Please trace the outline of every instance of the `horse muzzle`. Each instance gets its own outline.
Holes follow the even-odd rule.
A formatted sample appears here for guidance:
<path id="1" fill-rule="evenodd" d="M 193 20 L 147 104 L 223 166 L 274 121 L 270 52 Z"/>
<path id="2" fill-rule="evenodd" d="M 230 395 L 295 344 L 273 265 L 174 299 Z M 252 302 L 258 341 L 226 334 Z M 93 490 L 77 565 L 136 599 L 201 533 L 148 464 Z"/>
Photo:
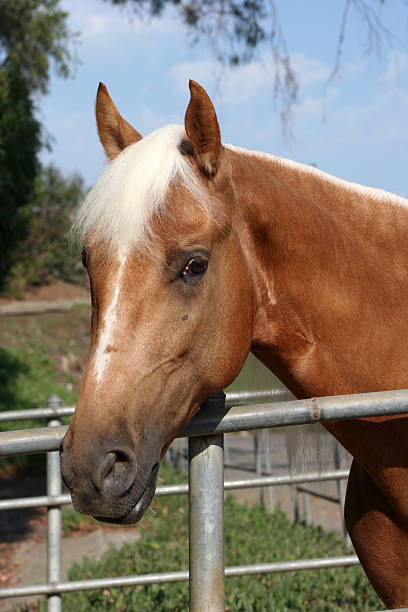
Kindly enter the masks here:
<path id="1" fill-rule="evenodd" d="M 131 448 L 116 440 L 97 442 L 74 452 L 74 446 L 67 436 L 61 443 L 61 469 L 63 478 L 71 493 L 73 505 L 78 512 L 94 516 L 98 520 L 113 523 L 128 524 L 138 522 L 151 502 L 155 491 L 159 466 L 159 453 L 149 453 L 150 457 L 145 457 L 143 461 L 138 461 L 135 454 Z"/>

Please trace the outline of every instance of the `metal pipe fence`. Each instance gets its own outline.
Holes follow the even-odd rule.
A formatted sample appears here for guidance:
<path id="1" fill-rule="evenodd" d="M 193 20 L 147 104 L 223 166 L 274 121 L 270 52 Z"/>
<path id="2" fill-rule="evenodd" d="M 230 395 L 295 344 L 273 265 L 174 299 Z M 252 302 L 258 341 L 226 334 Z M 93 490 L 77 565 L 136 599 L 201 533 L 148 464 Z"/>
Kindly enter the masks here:
<path id="1" fill-rule="evenodd" d="M 245 394 L 245 398 L 236 394 L 227 396 L 227 400 L 215 402 L 211 410 L 201 409 L 180 435 L 189 437 L 189 485 L 158 486 L 157 495 L 164 495 L 190 492 L 190 569 L 184 571 L 115 578 L 62 582 L 60 573 L 61 535 L 60 506 L 69 502 L 69 496 L 61 494 L 61 482 L 58 451 L 61 440 L 67 428 L 58 424 L 57 417 L 62 409 L 58 398 L 50 398 L 48 407 L 49 427 L 0 433 L 0 457 L 28 453 L 48 452 L 51 457 L 48 464 L 47 495 L 23 500 L 7 500 L 0 502 L 0 509 L 46 505 L 49 509 L 48 584 L 6 588 L 0 590 L 0 598 L 34 595 L 48 595 L 48 611 L 61 610 L 61 593 L 75 591 L 190 580 L 190 610 L 218 612 L 224 611 L 224 577 L 354 565 L 359 563 L 355 555 L 323 559 L 311 559 L 269 564 L 259 564 L 224 568 L 223 553 L 223 433 L 383 415 L 395 415 L 408 413 L 408 390 L 381 392 L 261 404 L 241 405 L 241 401 L 255 402 L 254 395 Z M 346 478 L 346 472 L 336 471 L 320 474 L 277 476 L 266 476 L 224 483 L 226 489 L 301 483 Z M 256 399 L 266 400 L 256 394 Z M 7 420 L 16 420 L 14 415 Z"/>
<path id="2" fill-rule="evenodd" d="M 62 527 L 61 506 L 48 506 L 47 511 L 47 579 L 50 584 L 59 582 L 61 579 L 61 567 L 62 563 L 61 554 L 61 529 Z M 62 488 L 59 451 L 47 452 L 47 493 L 51 496 L 56 496 L 62 494 Z M 47 599 L 47 607 L 49 611 L 56 612 L 60 612 L 62 608 L 60 595 L 48 594 Z M 48 408 L 57 408 L 61 406 L 61 399 L 53 394 L 48 401 Z M 57 418 L 51 418 L 48 423 L 48 427 L 52 427 L 59 426 L 62 422 Z"/>
<path id="3" fill-rule="evenodd" d="M 46 418 L 58 418 L 72 416 L 76 406 L 62 406 L 61 402 L 57 403 L 47 403 L 46 407 L 32 409 L 0 411 L 0 423 L 35 419 Z M 273 389 L 249 391 L 230 392 L 226 394 L 225 405 L 228 408 L 234 406 L 245 405 L 251 403 L 259 403 L 273 401 L 287 400 L 293 397 L 291 393 L 287 390 L 282 388 L 277 388 Z"/>
<path id="4" fill-rule="evenodd" d="M 226 491 L 239 489 L 278 486 L 293 484 L 297 484 L 321 482 L 337 480 L 346 480 L 348 477 L 348 470 L 331 470 L 323 472 L 312 472 L 307 474 L 257 477 L 246 479 L 236 479 L 229 481 L 224 481 L 224 490 Z M 5 510 L 68 505 L 72 503 L 70 494 L 62 494 L 60 495 L 48 495 L 41 496 L 0 500 L 0 511 Z M 182 494 L 188 494 L 189 488 L 188 484 L 179 484 L 175 485 L 159 485 L 156 489 L 155 496 L 159 497 L 162 496 Z"/>
<path id="5" fill-rule="evenodd" d="M 186 437 L 229 433 L 233 432 L 308 424 L 377 416 L 389 416 L 408 413 L 408 390 L 388 391 L 287 401 L 280 401 L 270 404 L 265 403 L 229 406 L 227 401 L 224 408 L 217 407 L 209 411 L 198 411 L 178 437 Z M 59 450 L 59 446 L 68 426 L 61 426 L 50 428 L 41 428 L 13 431 L 0 432 L 0 457 L 24 454 L 32 454 Z"/>

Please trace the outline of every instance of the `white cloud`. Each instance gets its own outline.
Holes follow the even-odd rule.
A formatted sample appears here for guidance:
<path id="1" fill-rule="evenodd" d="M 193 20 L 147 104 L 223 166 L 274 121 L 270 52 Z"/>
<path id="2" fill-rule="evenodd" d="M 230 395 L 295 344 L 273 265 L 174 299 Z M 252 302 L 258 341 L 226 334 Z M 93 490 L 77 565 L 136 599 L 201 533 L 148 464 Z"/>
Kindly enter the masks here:
<path id="1" fill-rule="evenodd" d="M 402 120 L 404 116 L 408 113 L 408 90 L 404 90 L 399 88 L 381 88 L 377 93 L 373 99 L 366 104 L 356 105 L 346 105 L 338 109 L 333 112 L 333 120 L 337 122 L 345 128 L 361 133 L 366 131 L 371 128 L 370 138 L 374 138 L 378 141 L 400 141 L 408 139 L 408 126 L 406 121 Z"/>
<path id="2" fill-rule="evenodd" d="M 269 97 L 272 90 L 275 76 L 275 65 L 272 56 L 265 52 L 261 58 L 233 68 L 221 68 L 217 62 L 211 59 L 183 62 L 172 67 L 169 72 L 169 77 L 177 82 L 180 89 L 185 90 L 186 81 L 191 78 L 203 84 L 217 83 L 215 88 L 226 103 L 237 105 L 241 104 L 253 98 L 259 97 L 263 92 Z M 330 73 L 330 69 L 327 64 L 319 60 L 315 60 L 299 53 L 292 55 L 292 63 L 300 88 L 304 90 L 325 83 Z"/>
<path id="3" fill-rule="evenodd" d="M 306 89 L 316 85 L 326 84 L 331 72 L 331 67 L 325 62 L 308 57 L 305 55 L 300 53 L 296 53 L 291 56 L 291 62 L 299 83 L 300 88 Z"/>
<path id="4" fill-rule="evenodd" d="M 408 73 L 408 54 L 398 51 L 390 51 L 386 68 L 380 77 L 380 81 L 383 85 L 392 86 L 401 86 Z"/>
<path id="5" fill-rule="evenodd" d="M 173 38 L 183 30 L 180 21 L 164 15 L 160 18 L 140 18 L 131 8 L 116 6 L 96 0 L 63 0 L 63 7 L 69 14 L 69 21 L 71 29 L 80 34 L 79 40 L 80 44 L 79 51 L 80 56 L 93 52 L 100 60 L 108 63 L 114 61 L 118 57 L 126 58 L 126 53 L 134 53 L 136 49 L 145 51 L 147 47 L 151 55 L 155 48 L 165 44 L 166 39 Z M 153 44 L 156 38 L 157 44 Z"/>
<path id="6" fill-rule="evenodd" d="M 81 41 L 87 41 L 98 37 L 102 35 L 109 38 L 122 33 L 127 33 L 129 29 L 129 21 L 126 15 L 121 11 L 107 4 L 97 3 L 93 0 L 86 2 L 80 2 L 77 0 L 63 0 L 63 7 L 69 14 L 69 22 L 71 27 L 74 31 L 79 32 Z"/>
<path id="7" fill-rule="evenodd" d="M 186 81 L 187 83 L 189 78 L 195 80 L 201 84 L 211 83 L 213 80 L 217 69 L 219 72 L 219 67 L 214 60 L 199 60 L 197 61 L 187 61 L 174 66 L 169 71 L 168 76 L 170 80 L 174 80 L 179 90 L 184 92 L 186 87 Z"/>
<path id="8" fill-rule="evenodd" d="M 298 122 L 308 122 L 316 119 L 321 121 L 325 119 L 330 106 L 339 96 L 339 90 L 335 87 L 329 87 L 324 93 L 323 95 L 317 96 L 307 96 L 301 99 L 295 110 L 295 120 Z"/>
<path id="9" fill-rule="evenodd" d="M 367 69 L 368 63 L 368 59 L 366 55 L 361 57 L 355 58 L 349 61 L 340 71 L 339 78 L 343 80 L 359 78 L 360 77 L 364 77 L 365 72 Z"/>

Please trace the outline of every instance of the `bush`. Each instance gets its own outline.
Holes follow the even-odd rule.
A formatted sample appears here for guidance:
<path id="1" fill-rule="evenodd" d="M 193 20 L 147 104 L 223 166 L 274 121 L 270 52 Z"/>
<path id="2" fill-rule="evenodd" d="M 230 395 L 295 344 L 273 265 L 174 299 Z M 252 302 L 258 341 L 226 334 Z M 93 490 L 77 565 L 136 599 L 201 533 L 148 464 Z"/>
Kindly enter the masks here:
<path id="1" fill-rule="evenodd" d="M 6 349 L 0 346 L 0 411 L 27 409 L 44 407 L 49 396 L 54 393 L 60 396 L 64 404 L 68 405 L 75 402 L 75 394 L 67 390 L 66 385 L 60 383 L 57 379 L 58 372 L 53 361 L 48 355 L 47 349 L 43 344 L 32 341 L 26 349 Z M 1 462 L 1 467 L 6 468 L 11 465 L 25 467 L 29 465 L 36 466 L 45 464 L 45 455 L 25 455 L 14 457 L 4 457 Z M 46 426 L 48 422 L 44 419 L 20 421 L 9 421 L 0 424 L 0 431 L 7 431 Z"/>
<path id="2" fill-rule="evenodd" d="M 379 609 L 382 605 L 359 567 L 353 567 L 261 576 L 246 576 L 226 579 L 226 610 L 238 612 L 306 610 L 321 611 L 356 611 Z M 339 555 L 349 552 L 336 534 L 327 534 L 320 527 L 292 524 L 280 509 L 269 515 L 258 505 L 252 507 L 238 502 L 232 497 L 227 497 L 225 507 L 225 530 L 226 564 L 231 565 Z M 140 525 L 141 538 L 136 545 L 125 544 L 121 549 L 112 549 L 99 561 L 84 559 L 82 565 L 75 564 L 68 573 L 71 580 L 178 570 L 188 568 L 188 521 L 186 496 L 172 496 L 158 499 L 154 517 L 150 511 Z M 168 584 L 109 589 L 63 595 L 63 608 L 79 612 L 126 611 L 163 611 L 188 610 L 188 583 Z M 182 481 L 182 474 L 163 464 L 160 473 L 166 484 Z"/>

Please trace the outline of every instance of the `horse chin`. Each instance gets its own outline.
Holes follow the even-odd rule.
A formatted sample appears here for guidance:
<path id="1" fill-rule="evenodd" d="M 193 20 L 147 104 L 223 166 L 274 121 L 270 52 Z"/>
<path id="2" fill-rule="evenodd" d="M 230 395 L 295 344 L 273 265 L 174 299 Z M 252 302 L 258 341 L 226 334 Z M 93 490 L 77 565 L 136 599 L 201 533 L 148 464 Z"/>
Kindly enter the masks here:
<path id="1" fill-rule="evenodd" d="M 123 516 L 115 517 L 107 517 L 95 516 L 93 517 L 99 521 L 117 524 L 134 524 L 140 521 L 144 513 L 149 506 L 153 498 L 155 492 L 158 472 L 159 468 L 158 462 L 153 468 L 145 489 L 140 499 L 139 500 L 130 512 Z"/>

